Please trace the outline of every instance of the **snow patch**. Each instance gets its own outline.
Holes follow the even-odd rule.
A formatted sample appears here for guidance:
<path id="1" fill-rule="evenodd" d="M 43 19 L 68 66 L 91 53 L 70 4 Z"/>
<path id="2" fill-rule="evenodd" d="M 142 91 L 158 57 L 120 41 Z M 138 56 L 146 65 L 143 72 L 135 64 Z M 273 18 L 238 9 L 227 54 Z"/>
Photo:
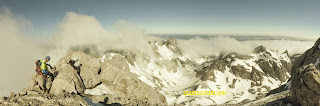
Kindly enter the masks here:
<path id="1" fill-rule="evenodd" d="M 75 63 L 74 62 L 74 66 L 79 67 L 81 65 L 80 60 L 80 59 L 76 57 L 72 59 Z"/>
<path id="2" fill-rule="evenodd" d="M 201 58 L 199 59 L 197 59 L 196 62 L 197 64 L 201 64 L 207 61 L 205 60 L 207 59 Z"/>
<path id="3" fill-rule="evenodd" d="M 320 58 L 318 58 L 316 63 L 315 64 L 316 67 L 319 63 Z"/>
<path id="4" fill-rule="evenodd" d="M 106 86 L 102 84 L 92 89 L 86 89 L 84 92 L 85 94 L 96 95 L 113 94 L 110 89 Z"/>
<path id="5" fill-rule="evenodd" d="M 291 81 L 290 81 L 286 83 L 285 86 L 286 89 L 290 89 L 291 85 Z"/>
<path id="6" fill-rule="evenodd" d="M 110 53 L 110 57 L 107 59 L 112 59 L 115 54 L 114 53 Z"/>
<path id="7" fill-rule="evenodd" d="M 99 59 L 101 63 L 104 63 L 105 58 L 106 60 L 106 55 L 101 56 L 103 57 L 97 58 Z"/>
<path id="8" fill-rule="evenodd" d="M 161 56 L 165 59 L 167 60 L 171 60 L 173 57 L 174 53 L 169 49 L 168 49 L 166 45 L 162 45 L 164 46 L 156 46 L 158 47 L 158 51 Z"/>

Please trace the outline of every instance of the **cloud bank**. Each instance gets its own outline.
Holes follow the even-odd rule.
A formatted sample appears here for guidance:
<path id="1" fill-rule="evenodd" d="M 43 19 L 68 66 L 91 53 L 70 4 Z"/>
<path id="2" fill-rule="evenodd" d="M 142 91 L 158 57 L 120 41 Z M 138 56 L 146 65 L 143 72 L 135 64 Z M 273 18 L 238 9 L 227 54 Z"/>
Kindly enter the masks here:
<path id="1" fill-rule="evenodd" d="M 218 55 L 223 52 L 236 52 L 240 54 L 247 54 L 252 53 L 255 48 L 261 45 L 265 46 L 270 49 L 272 50 L 276 50 L 280 52 L 285 52 L 287 49 L 290 55 L 291 55 L 304 53 L 305 51 L 313 46 L 314 42 L 312 41 L 302 41 L 280 40 L 261 40 L 243 41 L 239 41 L 233 38 L 220 36 L 221 37 L 217 37 L 206 39 L 198 37 L 192 39 L 186 40 L 178 40 L 178 45 L 181 50 L 188 56 L 192 58 L 198 58 L 203 56 L 214 55 Z"/>
<path id="2" fill-rule="evenodd" d="M 32 37 L 27 30 L 31 23 L 27 21 L 21 17 L 14 15 L 6 8 L 2 8 L 0 11 L 0 37 L 1 35 L 0 44 L 1 51 L 0 54 L 0 92 L 0 96 L 7 95 L 11 92 L 17 92 L 19 91 L 28 84 L 30 77 L 34 71 L 35 66 L 34 65 L 36 59 L 43 55 L 41 48 L 37 47 L 33 40 L 29 39 Z"/>

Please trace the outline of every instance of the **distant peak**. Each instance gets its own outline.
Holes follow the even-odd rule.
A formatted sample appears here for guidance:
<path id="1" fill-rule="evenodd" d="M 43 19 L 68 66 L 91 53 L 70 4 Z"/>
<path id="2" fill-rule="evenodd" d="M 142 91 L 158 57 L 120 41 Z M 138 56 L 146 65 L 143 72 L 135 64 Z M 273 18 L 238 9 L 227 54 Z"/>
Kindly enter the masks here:
<path id="1" fill-rule="evenodd" d="M 173 45 L 171 46 L 175 45 L 173 46 L 177 45 L 177 40 L 174 38 L 170 38 L 164 43 L 167 45 Z"/>
<path id="2" fill-rule="evenodd" d="M 320 50 L 320 37 L 316 42 L 314 46 L 319 48 Z"/>
<path id="3" fill-rule="evenodd" d="M 267 51 L 267 48 L 265 46 L 261 45 L 259 46 L 254 49 L 254 53 L 258 53 L 262 52 Z"/>

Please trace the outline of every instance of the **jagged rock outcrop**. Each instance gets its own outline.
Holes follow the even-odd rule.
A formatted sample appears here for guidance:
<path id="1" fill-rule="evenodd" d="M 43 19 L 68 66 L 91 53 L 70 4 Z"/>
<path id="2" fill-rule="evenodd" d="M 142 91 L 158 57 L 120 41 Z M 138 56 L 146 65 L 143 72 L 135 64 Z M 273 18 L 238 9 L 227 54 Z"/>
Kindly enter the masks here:
<path id="1" fill-rule="evenodd" d="M 156 55 L 157 56 L 162 57 L 164 61 L 165 60 L 170 60 L 175 61 L 174 59 L 178 58 L 183 54 L 179 47 L 178 48 L 177 40 L 173 38 L 171 38 L 167 40 L 163 40 L 159 42 L 157 42 L 159 41 L 149 42 L 150 43 L 152 48 L 153 48 L 154 52 Z M 187 61 L 187 58 L 186 59 Z"/>
<path id="2" fill-rule="evenodd" d="M 165 41 L 164 45 L 168 47 L 166 48 L 168 48 L 175 53 L 179 54 L 180 55 L 183 53 L 181 51 L 178 47 L 177 39 L 173 38 L 169 38 L 169 39 Z"/>
<path id="3" fill-rule="evenodd" d="M 282 82 L 284 82 L 288 80 L 290 76 L 287 75 L 288 71 L 289 73 L 291 69 L 291 65 L 292 65 L 290 61 L 288 52 L 286 51 L 279 56 L 276 56 L 276 54 L 273 54 L 273 52 L 269 50 L 265 47 L 264 46 L 260 46 L 256 48 L 255 47 L 254 53 L 256 53 L 260 55 L 260 59 L 257 62 L 259 66 L 265 74 L 266 74 L 276 79 L 278 79 Z M 262 59 L 265 58 L 269 58 L 267 57 L 271 57 L 271 59 Z M 276 58 L 279 57 L 281 58 Z"/>
<path id="4" fill-rule="evenodd" d="M 59 94 L 64 92 L 80 94 L 84 92 L 85 88 L 81 78 L 71 65 L 67 65 L 61 68 L 63 70 L 60 70 L 58 75 L 55 78 L 52 84 L 52 86 L 50 92 L 52 94 Z"/>
<path id="5" fill-rule="evenodd" d="M 291 99 L 294 105 L 320 105 L 320 70 L 319 72 L 320 66 L 319 67 L 320 52 L 319 48 L 320 42 L 320 37 L 315 43 L 313 47 L 308 50 L 297 59 L 294 61 L 291 72 L 292 79 L 290 91 L 291 97 Z"/>
<path id="6" fill-rule="evenodd" d="M 305 65 L 298 69 L 298 71 L 292 78 L 291 93 L 290 91 L 293 104 L 298 105 L 304 105 L 302 106 L 309 105 L 320 105 L 320 71 L 313 66 L 313 64 L 308 64 L 310 65 Z"/>

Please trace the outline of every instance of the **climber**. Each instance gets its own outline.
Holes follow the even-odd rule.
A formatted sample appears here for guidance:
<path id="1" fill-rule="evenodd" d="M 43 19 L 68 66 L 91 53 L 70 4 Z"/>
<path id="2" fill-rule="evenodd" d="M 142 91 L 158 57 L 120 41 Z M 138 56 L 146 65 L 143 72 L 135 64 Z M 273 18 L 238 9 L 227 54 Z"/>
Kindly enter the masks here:
<path id="1" fill-rule="evenodd" d="M 81 71 L 80 67 L 83 65 L 79 62 L 81 61 L 77 58 L 70 60 L 69 63 L 66 64 L 70 64 L 74 69 L 74 71 L 75 69 L 80 76 L 80 69 Z"/>
<path id="2" fill-rule="evenodd" d="M 43 82 L 43 89 L 45 93 L 47 91 L 46 87 L 47 75 L 51 76 L 52 78 L 51 74 L 52 75 L 48 70 L 48 66 L 51 68 L 49 69 L 53 69 L 51 65 L 46 63 L 49 61 L 50 61 L 50 57 L 48 56 L 46 56 L 45 59 L 40 60 L 41 64 L 40 68 L 41 68 L 44 81 Z"/>

